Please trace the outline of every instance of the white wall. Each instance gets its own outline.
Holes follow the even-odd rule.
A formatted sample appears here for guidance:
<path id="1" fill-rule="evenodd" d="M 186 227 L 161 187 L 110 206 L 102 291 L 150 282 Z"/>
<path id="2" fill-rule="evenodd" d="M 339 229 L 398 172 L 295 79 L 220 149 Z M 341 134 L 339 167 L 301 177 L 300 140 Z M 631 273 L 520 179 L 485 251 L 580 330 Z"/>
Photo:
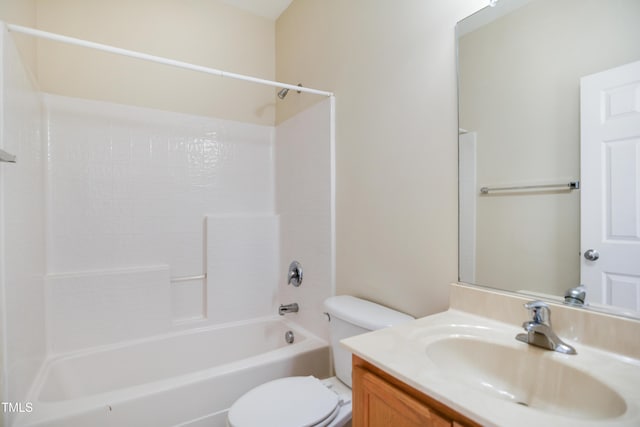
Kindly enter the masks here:
<path id="1" fill-rule="evenodd" d="M 199 320 L 218 323 L 275 313 L 276 272 L 277 252 L 261 245 L 264 238 L 261 228 L 252 229 L 252 224 L 265 222 L 257 215 L 271 217 L 264 232 L 273 236 L 272 245 L 277 248 L 277 220 L 275 216 L 273 127 L 51 95 L 47 95 L 48 177 L 49 242 L 48 248 L 50 347 L 55 352 L 164 332 L 175 322 Z M 209 278 L 169 284 L 169 277 L 199 276 L 208 272 Z M 247 288 L 248 284 L 269 289 L 265 298 Z M 247 274 L 230 274 L 253 270 L 264 274 L 250 275 L 251 283 L 239 282 Z M 229 249 L 243 239 L 244 256 Z M 249 300 L 257 300 L 260 309 L 247 312 L 237 305 L 256 308 Z M 113 301 L 109 311 L 100 305 L 104 299 Z M 243 290 L 235 297 L 227 293 L 229 289 Z M 78 313 L 84 313 L 90 317 L 81 323 Z M 122 328 L 123 319 L 129 319 L 128 327 Z M 146 304 L 136 305 L 135 300 L 147 300 Z M 241 229 L 232 232 L 235 223 Z"/>
<path id="2" fill-rule="evenodd" d="M 580 140 L 579 129 L 579 79 L 584 76 L 640 59 L 640 26 L 637 21 L 640 11 L 638 0 L 620 0 L 605 2 L 594 0 L 536 0 L 488 25 L 464 36 L 460 43 L 461 107 L 460 126 L 477 134 L 478 160 L 478 186 L 503 186 L 561 182 L 579 179 Z M 579 192 L 535 193 L 478 197 L 477 272 L 476 283 L 514 290 L 529 289 L 559 295 L 579 283 L 579 233 L 580 227 Z"/>
<path id="3" fill-rule="evenodd" d="M 456 22 L 487 4 L 485 0 L 405 0 L 401 1 L 341 0 L 295 0 L 277 21 L 276 33 L 277 79 L 333 91 L 336 95 L 337 239 L 337 293 L 365 297 L 419 317 L 448 307 L 448 284 L 457 280 L 457 142 L 455 48 L 454 27 Z M 278 103 L 278 123 L 305 106 L 317 102 L 318 98 L 300 94 Z"/>
<path id="4" fill-rule="evenodd" d="M 275 157 L 276 161 L 276 205 L 281 221 L 279 276 L 279 303 L 286 304 L 294 302 L 299 303 L 300 309 L 298 315 L 288 315 L 312 332 L 328 340 L 328 327 L 323 305 L 324 300 L 334 294 L 334 263 L 332 229 L 332 163 L 331 130 L 331 99 L 326 99 L 278 125 L 276 129 Z M 303 283 L 299 288 L 287 284 L 287 274 L 289 265 L 295 259 L 303 265 Z"/>
<path id="5" fill-rule="evenodd" d="M 0 377 L 2 401 L 23 402 L 28 388 L 45 356 L 44 290 L 43 277 L 45 266 L 44 235 L 44 152 L 40 134 L 40 99 L 21 62 L 17 49 L 11 36 L 2 30 L 0 34 L 1 53 L 0 92 L 0 122 L 1 127 L 0 148 L 17 156 L 17 164 L 0 163 L 0 359 L 2 363 Z M 8 422 L 11 414 L 2 414 Z"/>
<path id="6" fill-rule="evenodd" d="M 201 274 L 203 221 L 205 214 L 274 211 L 274 186 L 272 156 L 272 127 L 153 110 L 121 105 L 53 96 L 47 96 L 51 199 L 51 239 L 49 273 L 143 265 L 159 261 L 173 265 L 172 276 L 187 276 Z"/>

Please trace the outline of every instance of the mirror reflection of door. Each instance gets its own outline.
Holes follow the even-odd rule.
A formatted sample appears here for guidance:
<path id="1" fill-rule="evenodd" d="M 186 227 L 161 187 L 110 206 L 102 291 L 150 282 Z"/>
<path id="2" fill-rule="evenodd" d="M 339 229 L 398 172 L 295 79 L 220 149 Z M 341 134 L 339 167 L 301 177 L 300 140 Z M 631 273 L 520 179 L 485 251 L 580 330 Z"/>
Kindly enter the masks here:
<path id="1" fill-rule="evenodd" d="M 562 302 L 565 292 L 583 282 L 581 269 L 588 266 L 583 253 L 589 249 L 600 249 L 600 259 L 590 264 L 596 265 L 604 263 L 606 248 L 598 243 L 583 244 L 581 236 L 581 197 L 587 186 L 583 182 L 577 191 L 539 188 L 547 184 L 581 181 L 580 144 L 580 78 L 640 60 L 640 0 L 500 0 L 495 7 L 488 7 L 460 22 L 457 27 L 458 51 L 460 152 L 460 280 Z M 623 305 L 630 311 L 637 288 L 633 272 L 630 277 L 606 276 L 616 291 L 605 296 L 600 289 L 587 292 L 587 302 Z M 538 190 L 482 193 L 482 187 L 528 187 L 538 185 Z M 632 96 L 612 92 L 617 98 L 615 108 L 620 109 Z M 629 144 L 609 144 L 613 147 L 630 151 Z M 627 162 L 633 157 L 616 152 Z M 637 256 L 631 256 L 632 262 L 640 264 Z M 622 270 L 605 267 L 611 272 Z"/>
<path id="2" fill-rule="evenodd" d="M 633 63 L 581 78 L 581 251 L 583 255 L 581 262 L 581 282 L 586 285 L 589 301 L 640 311 L 640 60 Z"/>

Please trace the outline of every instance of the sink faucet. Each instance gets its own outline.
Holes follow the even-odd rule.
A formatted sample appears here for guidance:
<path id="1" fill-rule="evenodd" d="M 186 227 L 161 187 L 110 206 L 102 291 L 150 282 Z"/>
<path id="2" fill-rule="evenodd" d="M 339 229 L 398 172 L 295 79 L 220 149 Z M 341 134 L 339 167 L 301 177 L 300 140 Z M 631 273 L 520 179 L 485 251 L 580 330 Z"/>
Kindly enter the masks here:
<path id="1" fill-rule="evenodd" d="M 299 307 L 297 303 L 292 303 L 290 304 L 283 305 L 282 303 L 279 307 L 279 315 L 283 315 L 287 313 L 296 313 L 299 311 Z"/>
<path id="2" fill-rule="evenodd" d="M 574 287 L 567 290 L 564 297 L 565 304 L 573 306 L 584 306 L 585 302 L 586 292 L 586 288 L 583 284 L 578 286 Z"/>
<path id="3" fill-rule="evenodd" d="M 551 328 L 550 313 L 550 309 L 548 305 L 541 301 L 532 301 L 523 305 L 530 313 L 532 320 L 523 322 L 523 327 L 527 333 L 517 334 L 516 339 L 525 343 L 532 345 L 566 354 L 577 354 L 576 350 L 571 346 L 563 342 L 555 333 Z"/>

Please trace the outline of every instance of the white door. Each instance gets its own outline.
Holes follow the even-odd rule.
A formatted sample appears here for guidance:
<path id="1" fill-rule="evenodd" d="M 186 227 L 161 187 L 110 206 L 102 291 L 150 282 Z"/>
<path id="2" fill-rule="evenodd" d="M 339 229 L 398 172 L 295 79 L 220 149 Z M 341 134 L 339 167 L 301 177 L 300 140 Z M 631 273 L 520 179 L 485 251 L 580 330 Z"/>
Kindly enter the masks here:
<path id="1" fill-rule="evenodd" d="M 587 286 L 588 301 L 608 304 L 640 312 L 640 61 L 633 63 L 582 78 L 581 83 L 581 275 L 581 282 Z"/>

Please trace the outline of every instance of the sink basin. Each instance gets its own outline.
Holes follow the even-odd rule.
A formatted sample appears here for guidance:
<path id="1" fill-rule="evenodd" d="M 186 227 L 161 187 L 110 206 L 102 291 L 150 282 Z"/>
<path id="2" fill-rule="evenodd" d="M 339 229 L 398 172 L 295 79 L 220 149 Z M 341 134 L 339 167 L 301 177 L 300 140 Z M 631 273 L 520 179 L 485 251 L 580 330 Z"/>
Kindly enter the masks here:
<path id="1" fill-rule="evenodd" d="M 574 330 L 562 329 L 563 335 L 577 349 L 578 355 L 568 355 L 531 346 L 516 340 L 515 336 L 523 330 L 517 325 L 512 325 L 452 309 L 404 324 L 352 337 L 342 341 L 343 345 L 354 353 L 429 397 L 487 427 L 517 426 L 522 427 L 556 426 L 569 427 L 640 427 L 640 357 L 636 356 L 637 342 L 631 339 L 626 344 L 628 353 L 615 353 L 603 348 L 592 347 L 578 340 L 570 340 L 577 335 Z"/>
<path id="2" fill-rule="evenodd" d="M 579 419 L 600 420 L 618 417 L 626 412 L 626 402 L 618 393 L 589 373 L 571 366 L 572 362 L 578 363 L 577 359 L 572 361 L 571 357 L 530 346 L 515 344 L 511 346 L 468 337 L 459 336 L 445 338 L 429 343 L 426 347 L 426 353 L 437 369 L 446 379 L 480 391 L 484 394 L 542 411 Z"/>

